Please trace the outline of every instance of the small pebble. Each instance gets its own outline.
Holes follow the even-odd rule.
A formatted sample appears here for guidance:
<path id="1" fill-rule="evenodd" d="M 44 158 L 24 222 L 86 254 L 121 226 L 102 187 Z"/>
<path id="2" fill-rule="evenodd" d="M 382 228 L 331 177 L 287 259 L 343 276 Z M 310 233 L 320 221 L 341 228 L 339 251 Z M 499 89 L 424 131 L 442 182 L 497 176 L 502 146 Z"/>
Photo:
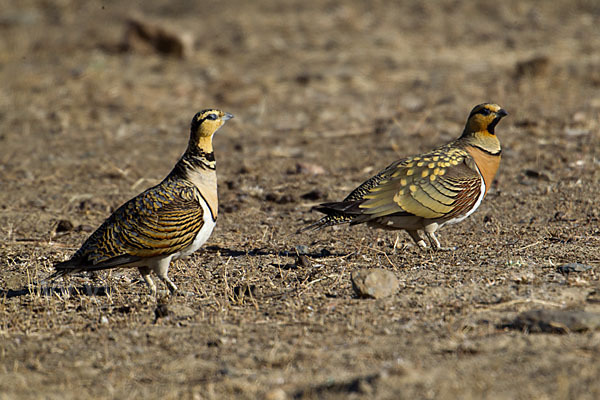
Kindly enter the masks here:
<path id="1" fill-rule="evenodd" d="M 310 163 L 304 162 L 300 162 L 296 164 L 296 173 L 300 174 L 317 175 L 321 175 L 326 173 L 325 169 L 321 166 L 317 164 Z"/>
<path id="2" fill-rule="evenodd" d="M 287 395 L 283 389 L 277 388 L 278 389 L 273 389 L 266 393 L 265 395 L 265 399 L 268 400 L 285 400 L 287 399 Z"/>
<path id="3" fill-rule="evenodd" d="M 594 268 L 592 266 L 579 263 L 568 263 L 557 267 L 557 271 L 562 274 L 567 274 L 575 272 L 585 272 Z"/>
<path id="4" fill-rule="evenodd" d="M 302 199 L 309 200 L 318 200 L 326 197 L 326 195 L 321 191 L 317 189 L 312 190 L 312 191 L 305 193 L 300 196 Z"/>
<path id="5" fill-rule="evenodd" d="M 56 228 L 55 231 L 57 233 L 70 231 L 74 229 L 74 226 L 72 222 L 68 220 L 64 219 L 63 220 L 59 220 Z"/>
<path id="6" fill-rule="evenodd" d="M 297 257 L 296 255 L 295 265 L 300 268 L 308 268 L 312 267 L 312 264 L 309 258 L 305 255 L 298 255 Z"/>
<path id="7" fill-rule="evenodd" d="M 304 245 L 298 245 L 294 247 L 298 255 L 304 255 L 308 254 L 309 250 L 308 246 Z"/>

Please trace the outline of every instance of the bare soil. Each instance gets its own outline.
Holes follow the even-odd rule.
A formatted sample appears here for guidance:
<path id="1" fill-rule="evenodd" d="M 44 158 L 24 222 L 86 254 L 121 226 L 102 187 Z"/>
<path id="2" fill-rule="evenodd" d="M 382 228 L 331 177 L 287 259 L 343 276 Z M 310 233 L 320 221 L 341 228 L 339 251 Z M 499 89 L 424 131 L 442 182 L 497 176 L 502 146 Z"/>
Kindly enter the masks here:
<path id="1" fill-rule="evenodd" d="M 373 399 L 455 398 L 466 399 L 600 399 L 600 330 L 562 328 L 536 334 L 507 324 L 521 312 L 538 309 L 600 312 L 600 201 L 600 4 L 594 0 L 534 1 L 335 1 L 146 1 L 142 2 L 3 1 L 0 10 L 0 398 L 164 398 Z M 136 270 L 123 270 L 71 277 L 41 291 L 30 284 L 50 275 L 53 263 L 68 258 L 113 209 L 166 175 L 186 146 L 190 119 L 196 111 L 215 106 L 236 115 L 214 138 L 219 178 L 220 216 L 214 233 L 203 250 L 172 265 L 170 274 L 182 292 L 168 301 L 151 298 Z M 342 199 L 348 191 L 394 160 L 426 150 L 457 137 L 472 106 L 485 101 L 500 103 L 510 114 L 495 130 L 505 149 L 498 177 L 479 210 L 460 224 L 446 227 L 439 233 L 443 245 L 459 248 L 453 252 L 423 252 L 415 248 L 407 235 L 346 226 L 297 235 L 296 230 L 319 217 L 310 208 L 317 203 Z M 186 59 L 122 46 L 127 18 L 133 16 L 194 36 L 193 50 Z M 358 299 L 349 278 L 355 270 L 377 267 L 393 271 L 401 285 L 396 295 L 378 300 Z M 573 261 L 593 268 L 565 275 L 556 268 Z M 307 252 L 309 263 L 294 261 L 297 249 Z"/>

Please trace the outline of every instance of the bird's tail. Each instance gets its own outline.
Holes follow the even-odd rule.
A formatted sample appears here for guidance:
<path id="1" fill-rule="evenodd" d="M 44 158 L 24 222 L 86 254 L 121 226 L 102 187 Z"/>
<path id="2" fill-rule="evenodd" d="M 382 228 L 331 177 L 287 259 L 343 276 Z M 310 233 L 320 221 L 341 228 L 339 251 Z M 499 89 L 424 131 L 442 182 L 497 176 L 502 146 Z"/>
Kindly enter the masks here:
<path id="1" fill-rule="evenodd" d="M 69 274 L 83 272 L 91 272 L 104 270 L 123 266 L 140 260 L 141 256 L 135 256 L 127 254 L 117 256 L 98 262 L 93 262 L 84 257 L 75 257 L 69 260 L 55 264 L 54 267 L 56 271 L 44 280 L 45 281 L 52 280 Z"/>
<path id="2" fill-rule="evenodd" d="M 347 223 L 351 223 L 354 219 L 356 215 L 346 213 L 346 210 L 357 205 L 355 201 L 344 201 L 340 202 L 326 203 L 313 207 L 313 209 L 322 213 L 326 214 L 326 216 L 311 224 L 298 230 L 297 233 L 301 233 L 307 231 L 317 231 L 324 228 L 335 225 Z"/>
<path id="3" fill-rule="evenodd" d="M 321 229 L 341 223 L 337 221 L 335 217 L 328 215 L 311 224 L 301 228 L 296 233 L 302 233 L 308 231 L 317 231 Z"/>
<path id="4" fill-rule="evenodd" d="M 67 271 L 65 270 L 59 270 L 61 271 L 56 271 L 51 275 L 37 282 L 38 284 L 43 285 L 55 280 L 56 279 L 65 275 L 66 275 Z"/>
<path id="5" fill-rule="evenodd" d="M 80 260 L 77 258 L 71 258 L 70 260 L 64 261 L 54 264 L 54 273 L 38 282 L 40 284 L 45 284 L 54 280 L 62 277 L 66 275 L 83 271 L 83 270 L 80 266 Z"/>
<path id="6" fill-rule="evenodd" d="M 58 278 L 62 277 L 68 274 L 73 273 L 79 272 L 82 270 L 74 268 L 72 260 L 61 262 L 54 265 L 55 271 L 49 276 L 38 282 L 40 284 L 45 284 L 49 282 L 53 281 Z"/>

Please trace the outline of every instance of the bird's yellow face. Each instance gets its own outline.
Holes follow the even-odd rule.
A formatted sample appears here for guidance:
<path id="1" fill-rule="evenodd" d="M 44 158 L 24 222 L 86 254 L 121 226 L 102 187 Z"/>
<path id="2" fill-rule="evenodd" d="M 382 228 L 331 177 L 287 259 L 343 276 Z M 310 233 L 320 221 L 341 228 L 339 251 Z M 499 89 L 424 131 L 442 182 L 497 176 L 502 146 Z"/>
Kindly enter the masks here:
<path id="1" fill-rule="evenodd" d="M 225 122 L 233 117 L 233 115 L 216 109 L 208 109 L 197 113 L 192 120 L 192 133 L 199 139 L 203 137 L 206 138 L 210 138 Z"/>
<path id="2" fill-rule="evenodd" d="M 474 107 L 467 120 L 464 134 L 482 133 L 491 135 L 495 135 L 495 128 L 498 123 L 504 116 L 509 114 L 497 104 L 484 103 Z"/>

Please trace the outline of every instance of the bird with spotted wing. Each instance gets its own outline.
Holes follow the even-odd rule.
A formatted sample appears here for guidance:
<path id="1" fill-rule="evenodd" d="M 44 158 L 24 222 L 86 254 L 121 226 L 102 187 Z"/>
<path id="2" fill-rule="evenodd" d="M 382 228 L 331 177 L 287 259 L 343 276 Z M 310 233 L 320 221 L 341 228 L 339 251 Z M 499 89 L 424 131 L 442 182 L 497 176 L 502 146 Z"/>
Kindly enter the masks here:
<path id="1" fill-rule="evenodd" d="M 396 161 L 355 189 L 342 202 L 324 203 L 314 208 L 327 215 L 300 231 L 315 230 L 334 225 L 346 223 L 351 225 L 366 223 L 372 227 L 390 230 L 406 230 L 419 247 L 426 248 L 425 235 L 433 248 L 439 250 L 443 249 L 434 233 L 444 225 L 460 222 L 471 214 L 478 208 L 491 185 L 499 166 L 502 150 L 494 129 L 499 121 L 509 114 L 497 104 L 484 103 L 474 107 L 469 115 L 464 129 L 460 137 L 427 153 Z"/>
<path id="2" fill-rule="evenodd" d="M 212 142 L 213 134 L 234 115 L 215 109 L 207 109 L 196 114 L 192 120 L 190 137 L 187 149 L 168 176 L 157 185 L 145 191 L 121 206 L 88 238 L 77 252 L 69 260 L 55 264 L 56 272 L 47 279 L 54 279 L 74 272 L 93 271 L 125 267 L 137 267 L 154 296 L 158 290 L 150 275 L 153 271 L 167 286 L 172 294 L 177 291 L 177 285 L 167 276 L 171 261 L 190 255 L 201 247 L 211 234 L 216 223 L 218 207 L 216 165 Z"/>

